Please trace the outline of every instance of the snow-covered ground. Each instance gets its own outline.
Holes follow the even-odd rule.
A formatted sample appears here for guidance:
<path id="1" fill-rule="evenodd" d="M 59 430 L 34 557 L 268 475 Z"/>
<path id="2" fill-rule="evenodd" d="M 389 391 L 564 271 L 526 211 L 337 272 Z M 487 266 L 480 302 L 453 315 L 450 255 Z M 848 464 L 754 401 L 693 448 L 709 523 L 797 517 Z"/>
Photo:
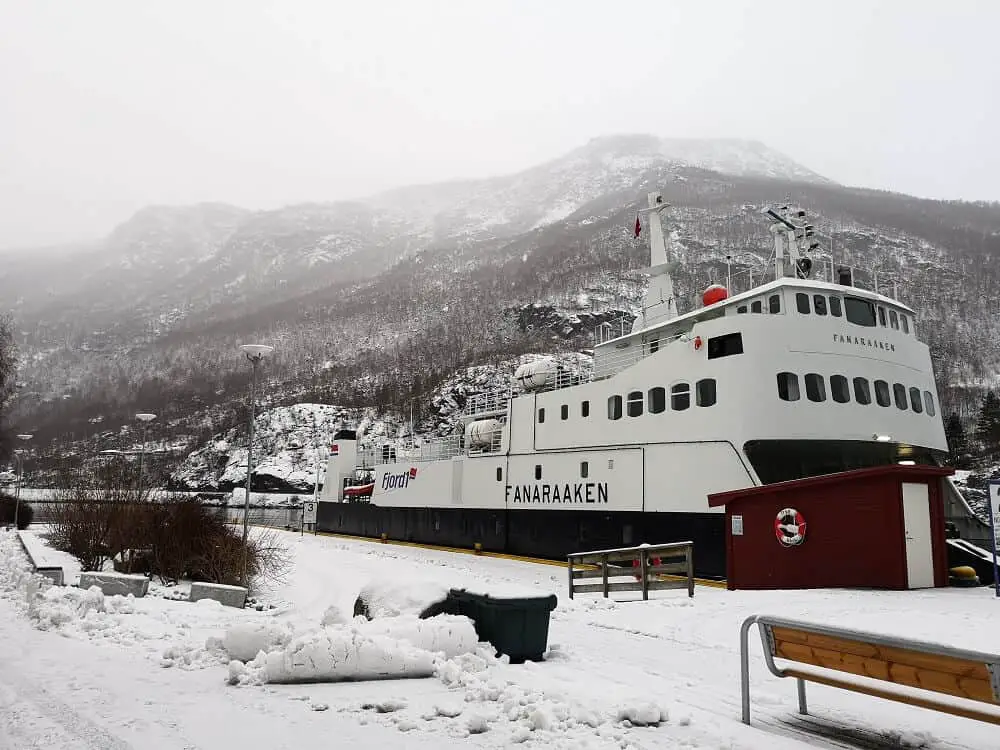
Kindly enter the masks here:
<path id="1" fill-rule="evenodd" d="M 606 601 L 592 596 L 566 597 L 564 567 L 366 542 L 285 533 L 296 562 L 287 582 L 265 593 L 263 610 L 237 610 L 177 600 L 171 590 L 154 585 L 147 599 L 105 597 L 71 588 L 51 588 L 33 597 L 22 553 L 11 533 L 0 533 L 0 748 L 286 748 L 366 747 L 709 748 L 790 748 L 835 746 L 794 726 L 795 682 L 768 676 L 755 639 L 752 661 L 753 727 L 740 724 L 738 629 L 746 615 L 762 612 L 891 633 L 995 652 L 1000 610 L 991 590 L 735 592 L 699 586 L 693 600 L 682 591 L 659 592 L 653 601 Z M 415 606 L 421 592 L 443 587 L 510 588 L 556 594 L 546 662 L 512 665 L 471 644 L 467 620 L 452 617 L 433 624 L 406 615 L 367 623 L 351 622 L 354 601 L 361 589 L 385 581 L 403 591 L 402 604 Z M 812 714 L 833 725 L 884 733 L 887 747 L 1000 748 L 996 727 L 810 684 Z M 359 674 L 407 674 L 411 679 L 276 685 L 290 668 L 337 672 L 345 662 L 359 667 Z M 228 663 L 234 654 L 246 660 L 261 646 L 271 653 L 244 666 Z"/>

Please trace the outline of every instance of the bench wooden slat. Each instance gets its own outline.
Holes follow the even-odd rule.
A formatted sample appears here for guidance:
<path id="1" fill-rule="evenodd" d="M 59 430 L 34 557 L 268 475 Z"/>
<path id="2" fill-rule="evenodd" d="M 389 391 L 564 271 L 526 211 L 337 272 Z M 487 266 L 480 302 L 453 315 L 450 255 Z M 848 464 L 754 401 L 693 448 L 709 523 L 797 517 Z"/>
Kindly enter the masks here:
<path id="1" fill-rule="evenodd" d="M 795 630 L 789 628 L 775 627 L 771 629 L 775 640 L 795 644 L 802 644 L 825 650 L 866 657 L 872 657 L 886 662 L 902 664 L 918 668 L 949 673 L 989 681 L 989 673 L 984 663 L 922 652 L 903 648 L 877 645 L 864 642 Z"/>
<path id="2" fill-rule="evenodd" d="M 989 674 L 985 664 L 941 655 L 929 654 L 906 649 L 882 646 L 851 640 L 775 627 L 772 631 L 775 656 L 788 660 L 954 696 L 999 705 L 994 696 Z"/>
<path id="3" fill-rule="evenodd" d="M 1000 715 L 975 709 L 970 707 L 956 706 L 944 702 L 918 696 L 904 695 L 881 689 L 873 686 L 861 685 L 826 676 L 816 675 L 793 669 L 787 669 L 783 671 L 785 676 L 798 678 L 807 681 L 826 685 L 886 699 L 914 706 L 936 710 L 958 716 L 1000 725 Z"/>

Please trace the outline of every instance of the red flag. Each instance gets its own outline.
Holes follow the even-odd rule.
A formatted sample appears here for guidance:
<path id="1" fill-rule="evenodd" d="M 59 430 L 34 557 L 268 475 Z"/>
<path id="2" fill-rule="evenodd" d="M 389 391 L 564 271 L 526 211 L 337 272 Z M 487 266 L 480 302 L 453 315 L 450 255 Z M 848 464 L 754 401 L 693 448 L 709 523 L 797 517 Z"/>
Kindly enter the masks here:
<path id="1" fill-rule="evenodd" d="M 634 238 L 638 238 L 641 232 L 642 227 L 640 222 L 639 215 L 637 214 L 635 223 L 634 232 Z"/>

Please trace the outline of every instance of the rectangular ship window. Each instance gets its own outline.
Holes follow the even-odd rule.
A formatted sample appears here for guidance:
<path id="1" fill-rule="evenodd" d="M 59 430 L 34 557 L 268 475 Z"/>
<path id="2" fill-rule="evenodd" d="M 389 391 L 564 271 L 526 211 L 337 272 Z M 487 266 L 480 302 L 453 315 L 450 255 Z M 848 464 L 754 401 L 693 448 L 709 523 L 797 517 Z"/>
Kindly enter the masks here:
<path id="1" fill-rule="evenodd" d="M 741 333 L 731 333 L 720 336 L 708 338 L 708 348 L 707 359 L 714 359 L 744 353 Z"/>
<path id="2" fill-rule="evenodd" d="M 622 418 L 622 410 L 623 400 L 620 395 L 610 396 L 608 400 L 608 418 L 611 420 L 618 420 Z"/>

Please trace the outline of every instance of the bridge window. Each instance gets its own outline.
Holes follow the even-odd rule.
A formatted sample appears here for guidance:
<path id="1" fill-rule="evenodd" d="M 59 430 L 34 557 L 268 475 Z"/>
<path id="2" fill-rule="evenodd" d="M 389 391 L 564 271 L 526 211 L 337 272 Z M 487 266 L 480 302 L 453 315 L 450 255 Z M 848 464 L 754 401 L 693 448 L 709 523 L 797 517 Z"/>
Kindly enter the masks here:
<path id="1" fill-rule="evenodd" d="M 885 307 L 879 306 L 878 309 L 879 324 L 882 328 L 887 326 L 887 319 Z"/>
<path id="2" fill-rule="evenodd" d="M 654 387 L 648 391 L 648 412 L 655 414 L 662 413 L 666 408 L 665 388 L 661 387 Z"/>
<path id="3" fill-rule="evenodd" d="M 910 404 L 913 411 L 918 414 L 923 412 L 923 406 L 921 400 L 921 394 L 919 389 L 915 387 L 909 388 Z"/>
<path id="4" fill-rule="evenodd" d="M 899 383 L 895 383 L 893 386 L 893 393 L 896 407 L 901 410 L 906 410 L 907 408 L 906 387 Z"/>
<path id="5" fill-rule="evenodd" d="M 934 400 L 932 394 L 928 391 L 924 391 L 924 405 L 925 405 L 927 414 L 932 417 L 936 415 Z"/>
<path id="6" fill-rule="evenodd" d="M 742 333 L 731 333 L 720 336 L 708 338 L 707 359 L 714 359 L 743 353 Z"/>
<path id="7" fill-rule="evenodd" d="M 608 418 L 611 420 L 618 420 L 622 418 L 622 405 L 623 401 L 620 395 L 610 396 L 608 400 Z"/>
<path id="8" fill-rule="evenodd" d="M 503 472 L 502 467 L 498 467 L 496 471 L 496 478 L 497 482 L 502 481 Z"/>
<path id="9" fill-rule="evenodd" d="M 690 405 L 690 387 L 688 383 L 679 383 L 671 387 L 671 406 L 672 410 L 679 411 L 688 409 Z"/>
<path id="10" fill-rule="evenodd" d="M 809 373 L 804 376 L 807 397 L 810 401 L 817 402 L 822 402 L 826 400 L 826 391 L 824 377 L 815 373 Z"/>
<path id="11" fill-rule="evenodd" d="M 569 409 L 568 405 L 564 404 L 565 405 L 561 405 L 561 420 L 567 420 L 568 418 Z"/>
<path id="12" fill-rule="evenodd" d="M 545 408 L 539 408 L 538 411 L 537 420 L 539 424 L 544 423 L 545 419 Z"/>
<path id="13" fill-rule="evenodd" d="M 696 384 L 696 404 L 700 407 L 709 407 L 715 405 L 717 396 L 716 387 L 716 379 L 701 379 Z"/>
<path id="14" fill-rule="evenodd" d="M 590 404 L 589 400 L 585 400 L 581 402 L 581 417 L 585 418 L 589 417 L 590 409 Z"/>
<path id="15" fill-rule="evenodd" d="M 542 465 L 535 465 L 534 475 L 536 480 L 541 480 L 542 476 Z"/>
<path id="16" fill-rule="evenodd" d="M 904 314 L 900 314 L 900 320 L 903 333 L 908 334 L 909 332 L 908 316 Z"/>
<path id="17" fill-rule="evenodd" d="M 875 306 L 870 301 L 855 297 L 844 297 L 844 306 L 845 316 L 848 321 L 859 326 L 872 327 L 876 327 L 875 314 Z"/>
<path id="18" fill-rule="evenodd" d="M 628 394 L 627 403 L 627 415 L 630 417 L 638 417 L 642 415 L 643 411 L 643 393 L 640 391 L 633 391 Z"/>
<path id="19" fill-rule="evenodd" d="M 649 348 L 650 354 L 656 353 L 659 348 L 659 339 L 655 338 L 650 341 Z"/>
<path id="20" fill-rule="evenodd" d="M 830 315 L 834 317 L 842 317 L 841 299 L 836 296 L 831 296 L 829 299 L 829 307 Z"/>
<path id="21" fill-rule="evenodd" d="M 858 377 L 853 378 L 854 393 L 855 401 L 862 405 L 869 405 L 871 402 L 871 395 L 869 383 L 866 378 Z"/>
<path id="22" fill-rule="evenodd" d="M 589 461 L 582 461 L 580 464 L 580 476 L 585 479 L 588 478 L 589 472 Z"/>
<path id="23" fill-rule="evenodd" d="M 830 377 L 830 384 L 831 398 L 838 403 L 848 403 L 850 400 L 850 390 L 847 378 L 841 375 L 834 375 Z"/>
<path id="24" fill-rule="evenodd" d="M 762 300 L 755 300 L 751 302 L 751 313 L 762 313 L 763 309 L 762 304 L 763 306 Z"/>
<path id="25" fill-rule="evenodd" d="M 891 310 L 889 312 L 889 316 L 891 328 L 898 330 L 899 328 L 899 323 L 897 311 Z"/>
<path id="26" fill-rule="evenodd" d="M 891 404 L 890 390 L 887 382 L 883 380 L 874 381 L 876 400 L 877 404 L 882 407 L 889 407 Z"/>
<path id="27" fill-rule="evenodd" d="M 820 316 L 825 316 L 827 313 L 827 301 L 825 295 L 816 294 L 814 297 L 814 303 L 815 313 Z"/>
<path id="28" fill-rule="evenodd" d="M 745 314 L 749 311 L 746 305 L 742 305 L 737 307 L 737 313 L 740 314 Z"/>
<path id="29" fill-rule="evenodd" d="M 770 296 L 768 302 L 769 312 L 773 314 L 777 314 L 781 312 L 781 308 L 780 295 L 776 294 Z"/>
<path id="30" fill-rule="evenodd" d="M 783 372 L 777 375 L 777 382 L 779 398 L 786 401 L 795 401 L 799 400 L 800 396 L 798 377 L 795 373 Z"/>
<path id="31" fill-rule="evenodd" d="M 810 314 L 810 303 L 808 294 L 804 293 L 796 293 L 796 306 L 799 313 L 804 314 Z"/>

